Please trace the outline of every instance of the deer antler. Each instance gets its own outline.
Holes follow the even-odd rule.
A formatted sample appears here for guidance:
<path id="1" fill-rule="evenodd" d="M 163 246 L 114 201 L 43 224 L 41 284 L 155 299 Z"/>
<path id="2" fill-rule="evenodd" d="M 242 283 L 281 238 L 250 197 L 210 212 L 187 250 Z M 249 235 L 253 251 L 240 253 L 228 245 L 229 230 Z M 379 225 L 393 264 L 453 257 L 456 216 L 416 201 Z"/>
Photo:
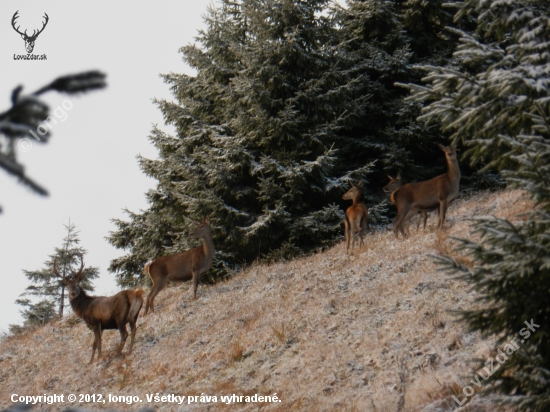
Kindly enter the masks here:
<path id="1" fill-rule="evenodd" d="M 18 15 L 18 11 L 16 11 L 12 18 L 12 26 L 16 32 L 23 36 L 25 36 L 25 38 L 32 39 L 36 38 L 44 29 L 49 21 L 49 17 L 46 12 L 44 17 L 45 18 L 45 22 L 43 22 L 43 27 L 39 30 L 38 31 L 34 30 L 32 35 L 30 36 L 27 35 L 27 31 L 26 29 L 24 33 L 19 31 L 19 25 L 16 29 L 16 26 L 15 28 L 16 20 L 19 16 Z"/>
<path id="2" fill-rule="evenodd" d="M 63 279 L 64 280 L 66 280 L 65 276 L 59 274 L 57 267 L 57 257 L 54 258 L 53 267 L 53 273 L 57 276 Z"/>
<path id="3" fill-rule="evenodd" d="M 77 254 L 80 258 L 81 262 L 81 266 L 78 272 L 78 273 L 73 272 L 73 275 L 74 279 L 78 279 L 81 277 L 84 266 L 84 262 L 83 257 L 81 252 L 76 252 Z"/>
<path id="4" fill-rule="evenodd" d="M 13 15 L 11 25 L 12 23 L 12 26 L 16 32 L 23 36 L 27 36 L 25 30 L 25 33 L 20 32 L 19 29 L 20 26 L 19 26 L 16 28 L 15 26 L 16 20 L 19 16 L 18 15 L 18 11 L 15 11 L 17 12 Z"/>
<path id="5" fill-rule="evenodd" d="M 77 279 L 81 276 L 84 266 L 83 256 L 82 256 L 81 252 L 76 252 L 76 253 L 80 258 L 81 262 L 81 266 L 78 272 L 79 273 L 77 273 L 73 271 L 73 279 Z M 67 278 L 59 273 L 58 269 L 57 268 L 57 257 L 55 257 L 53 264 L 53 273 L 64 280 L 67 280 Z"/>
<path id="6" fill-rule="evenodd" d="M 39 30 L 36 34 L 34 33 L 36 30 L 33 31 L 33 35 L 30 37 L 36 37 L 43 31 L 47 24 L 49 20 L 49 18 L 47 14 L 45 13 L 44 12 L 45 16 L 42 16 L 46 19 L 44 23 L 42 29 Z"/>

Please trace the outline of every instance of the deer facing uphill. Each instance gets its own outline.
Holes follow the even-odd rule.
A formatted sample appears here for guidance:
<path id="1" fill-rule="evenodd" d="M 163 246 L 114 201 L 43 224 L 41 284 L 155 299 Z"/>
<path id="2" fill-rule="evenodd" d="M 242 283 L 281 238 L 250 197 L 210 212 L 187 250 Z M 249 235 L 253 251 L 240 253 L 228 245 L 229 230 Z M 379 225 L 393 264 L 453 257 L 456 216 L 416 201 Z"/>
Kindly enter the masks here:
<path id="1" fill-rule="evenodd" d="M 350 243 L 352 244 L 352 250 L 355 246 L 356 236 L 354 235 L 358 234 L 360 241 L 359 249 L 365 244 L 363 239 L 366 233 L 368 224 L 368 210 L 362 199 L 363 193 L 363 181 L 361 181 L 356 185 L 350 181 L 351 187 L 342 197 L 343 200 L 352 200 L 353 204 L 346 211 L 346 216 L 344 221 L 346 242 L 347 246 L 346 249 L 349 253 Z"/>
<path id="2" fill-rule="evenodd" d="M 159 292 L 165 287 L 168 281 L 184 281 L 193 280 L 193 298 L 196 299 L 197 288 L 201 275 L 212 267 L 212 261 L 214 254 L 214 246 L 212 238 L 212 233 L 208 217 L 202 222 L 195 222 L 196 226 L 191 234 L 191 238 L 202 238 L 203 245 L 178 254 L 157 258 L 145 266 L 145 270 L 150 277 L 153 285 L 151 291 L 148 295 L 145 310 L 145 316 L 149 311 L 154 312 L 154 299 Z"/>
<path id="3" fill-rule="evenodd" d="M 456 148 L 453 146 L 447 147 L 438 145 L 445 154 L 447 165 L 447 173 L 426 181 L 415 183 L 411 183 L 404 185 L 393 193 L 393 201 L 397 207 L 398 213 L 393 225 L 394 234 L 397 238 L 399 230 L 405 238 L 403 225 L 408 219 L 419 212 L 432 210 L 437 208 L 439 211 L 439 219 L 438 228 L 441 229 L 445 221 L 446 213 L 449 203 L 456 199 L 459 193 L 459 184 L 461 175 L 456 152 Z"/>
<path id="4" fill-rule="evenodd" d="M 86 324 L 94 334 L 90 364 L 93 362 L 96 349 L 98 354 L 98 361 L 101 355 L 101 341 L 103 329 L 118 329 L 121 336 L 121 341 L 117 348 L 117 354 L 121 354 L 128 336 L 126 324 L 130 323 L 131 339 L 128 354 L 132 353 L 136 331 L 136 322 L 143 303 L 143 290 L 124 290 L 111 297 L 105 297 L 89 296 L 80 286 L 84 264 L 82 255 L 78 252 L 81 262 L 81 266 L 78 273 L 73 272 L 73 276 L 68 278 L 59 274 L 56 259 L 54 260 L 53 271 L 55 275 L 61 278 L 61 283 L 69 290 L 69 300 L 75 314 L 84 320 Z"/>

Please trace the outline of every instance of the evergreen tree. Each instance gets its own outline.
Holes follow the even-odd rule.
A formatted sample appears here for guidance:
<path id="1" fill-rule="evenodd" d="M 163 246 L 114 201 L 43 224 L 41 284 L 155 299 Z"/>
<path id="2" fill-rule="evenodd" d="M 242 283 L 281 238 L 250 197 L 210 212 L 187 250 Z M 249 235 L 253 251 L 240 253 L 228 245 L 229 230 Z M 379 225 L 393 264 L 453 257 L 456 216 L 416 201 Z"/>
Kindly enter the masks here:
<path id="1" fill-rule="evenodd" d="M 518 1 L 468 0 L 460 8 L 455 18 L 477 18 L 477 31 L 474 35 L 456 31 L 461 37 L 461 44 L 455 54 L 460 63 L 456 68 L 427 67 L 426 86 L 411 85 L 414 100 L 426 103 L 423 120 L 441 122 L 444 130 L 450 132 L 454 141 L 463 140 L 470 147 L 467 155 L 472 162 L 488 161 L 488 167 L 498 167 L 510 186 L 522 188 L 536 201 L 536 207 L 526 212 L 522 220 L 514 222 L 494 217 L 480 217 L 476 219 L 474 232 L 480 236 L 478 241 L 460 239 L 460 248 L 469 252 L 475 265 L 470 269 L 451 259 L 444 259 L 445 267 L 456 271 L 473 284 L 484 304 L 481 309 L 462 312 L 471 329 L 496 336 L 501 344 L 513 337 L 521 341 L 519 349 L 492 376 L 488 390 L 501 394 L 496 398 L 499 402 L 515 404 L 521 411 L 550 411 L 550 263 L 550 59 L 550 8 L 545 0 Z M 525 322 L 539 324 L 528 339 L 517 334 L 526 327 Z"/>
<path id="2" fill-rule="evenodd" d="M 164 76 L 178 102 L 158 101 L 167 123 L 176 126 L 178 137 L 171 137 L 155 127 L 151 140 L 159 150 L 160 160 L 139 159 L 145 174 L 158 180 L 158 187 L 147 194 L 151 208 L 138 214 L 129 212 L 130 222 L 115 220 L 118 230 L 108 238 L 115 247 L 131 250 L 129 254 L 112 262 L 110 270 L 118 272 L 118 283 L 126 286 L 141 281 L 143 264 L 149 259 L 189 248 L 187 217 L 198 219 L 209 213 L 214 233 L 218 266 L 234 267 L 263 256 L 291 256 L 324 245 L 341 236 L 343 212 L 335 203 L 348 186 L 349 179 L 366 178 L 370 166 L 356 154 L 365 151 L 361 140 L 347 134 L 364 116 L 368 95 L 363 94 L 363 74 L 350 71 L 346 56 L 338 48 L 338 33 L 331 18 L 322 13 L 327 7 L 327 1 L 267 0 L 248 0 L 240 2 L 223 1 L 221 8 L 209 10 L 206 30 L 196 38 L 200 46 L 188 46 L 181 49 L 185 61 L 198 72 L 195 77 L 175 74 Z"/>
<path id="3" fill-rule="evenodd" d="M 54 301 L 43 299 L 38 302 L 33 304 L 30 299 L 17 299 L 15 303 L 27 308 L 21 311 L 24 321 L 23 325 L 9 325 L 9 332 L 12 334 L 17 334 L 23 332 L 26 328 L 43 325 L 54 319 L 57 315 L 56 305 Z"/>
<path id="4" fill-rule="evenodd" d="M 32 283 L 21 296 L 33 296 L 42 297 L 40 301 L 34 303 L 29 299 L 19 299 L 15 302 L 25 308 L 21 313 L 24 319 L 24 326 L 38 325 L 46 323 L 57 316 L 63 317 L 64 309 L 68 304 L 68 297 L 65 286 L 60 282 L 58 277 L 53 272 L 53 265 L 55 260 L 61 275 L 70 277 L 71 267 L 81 263 L 79 253 L 85 256 L 86 250 L 78 246 L 80 241 L 76 230 L 76 226 L 70 222 L 65 227 L 68 233 L 63 240 L 63 247 L 55 248 L 55 252 L 45 263 L 46 267 L 36 271 L 30 271 L 24 270 L 25 275 Z M 99 268 L 87 265 L 83 272 L 83 281 L 79 284 L 85 291 L 93 291 L 92 280 L 98 278 Z"/>
<path id="5" fill-rule="evenodd" d="M 452 66 L 452 51 L 458 36 L 444 32 L 444 25 L 452 21 L 452 14 L 444 10 L 441 0 L 420 1 L 352 0 L 347 3 L 347 8 L 336 8 L 335 13 L 341 29 L 341 49 L 354 61 L 349 68 L 362 75 L 362 93 L 371 95 L 364 118 L 350 133 L 362 141 L 362 151 L 355 156 L 372 160 L 378 159 L 373 180 L 377 190 L 387 182 L 386 173 L 393 174 L 400 170 L 406 171 L 405 180 L 425 180 L 445 171 L 445 163 L 436 144 L 445 141 L 436 124 L 429 127 L 416 119 L 420 114 L 421 104 L 405 100 L 408 92 L 394 83 L 420 82 L 422 73 L 412 65 L 422 63 L 435 63 L 444 66 Z"/>

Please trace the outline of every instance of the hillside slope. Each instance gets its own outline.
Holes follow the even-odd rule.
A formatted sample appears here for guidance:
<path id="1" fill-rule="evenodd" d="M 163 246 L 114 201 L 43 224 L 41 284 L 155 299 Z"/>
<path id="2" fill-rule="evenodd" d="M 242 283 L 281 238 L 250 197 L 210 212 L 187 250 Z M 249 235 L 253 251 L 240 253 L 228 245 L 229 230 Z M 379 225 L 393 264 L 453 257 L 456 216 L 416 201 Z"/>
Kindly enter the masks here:
<path id="1" fill-rule="evenodd" d="M 522 191 L 505 191 L 498 193 L 482 193 L 450 205 L 446 232 L 435 232 L 436 218 L 432 213 L 426 232 L 412 230 L 411 238 L 396 241 L 390 230 L 368 234 L 365 248 L 348 257 L 343 242 L 324 253 L 278 264 L 253 266 L 228 281 L 211 286 L 200 286 L 197 301 L 191 301 L 190 284 L 167 288 L 157 296 L 155 314 L 140 319 L 134 353 L 121 360 L 113 354 L 120 335 L 115 331 L 105 331 L 103 338 L 104 355 L 100 362 L 88 366 L 92 334 L 82 322 L 70 316 L 34 331 L 4 339 L 0 344 L 0 408 L 11 406 L 10 395 L 77 394 L 95 394 L 139 397 L 143 402 L 135 404 L 79 402 L 40 406 L 50 411 L 77 405 L 92 410 L 106 409 L 137 410 L 149 406 L 163 410 L 215 411 L 219 410 L 268 411 L 396 411 L 401 401 L 406 411 L 447 411 L 458 406 L 451 400 L 473 377 L 471 358 L 488 355 L 493 343 L 465 330 L 447 311 L 474 307 L 474 297 L 467 284 L 439 271 L 430 254 L 453 253 L 449 236 L 468 237 L 470 217 L 488 214 L 515 219 L 516 215 L 532 207 Z M 217 402 L 193 403 L 147 402 L 147 394 L 201 395 L 217 396 Z M 275 395 L 282 402 L 222 404 L 221 395 Z M 471 410 L 484 411 L 483 401 L 477 401 L 477 406 Z"/>

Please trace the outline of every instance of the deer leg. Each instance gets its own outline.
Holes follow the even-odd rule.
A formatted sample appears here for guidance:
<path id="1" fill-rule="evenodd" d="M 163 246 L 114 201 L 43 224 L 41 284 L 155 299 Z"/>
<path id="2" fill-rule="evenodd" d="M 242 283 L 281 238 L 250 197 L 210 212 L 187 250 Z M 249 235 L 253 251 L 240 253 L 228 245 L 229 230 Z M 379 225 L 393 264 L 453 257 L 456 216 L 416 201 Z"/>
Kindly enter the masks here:
<path id="1" fill-rule="evenodd" d="M 439 225 L 439 229 L 442 229 L 445 220 L 447 207 L 448 207 L 447 199 L 440 199 L 440 208 Z"/>
<path id="2" fill-rule="evenodd" d="M 406 236 L 401 226 L 400 222 L 396 221 L 395 220 L 393 225 L 394 227 L 394 233 L 397 240 L 399 237 L 399 233 L 401 233 L 402 237 L 405 238 Z"/>
<path id="3" fill-rule="evenodd" d="M 360 250 L 364 243 L 363 240 L 364 223 L 364 219 L 363 215 L 359 215 L 357 220 L 355 222 L 355 231 L 357 235 L 357 241 L 358 247 Z"/>
<path id="4" fill-rule="evenodd" d="M 367 218 L 365 217 L 363 217 L 361 221 L 361 228 L 359 233 L 360 239 L 360 247 L 361 249 L 364 245 L 364 236 L 366 235 L 367 229 Z"/>
<path id="5" fill-rule="evenodd" d="M 101 325 L 100 323 L 96 325 L 95 325 L 93 329 L 94 337 L 94 341 L 92 347 L 92 355 L 89 364 L 93 363 L 95 352 L 97 348 L 98 354 L 98 361 L 99 361 L 101 354 Z"/>
<path id="6" fill-rule="evenodd" d="M 400 226 L 399 227 L 399 231 L 401 232 L 403 239 L 404 239 L 409 236 L 409 234 L 408 227 L 406 227 L 404 226 L 405 222 L 401 222 Z"/>
<path id="7" fill-rule="evenodd" d="M 94 338 L 92 346 L 92 354 L 91 358 L 89 362 L 89 364 L 93 363 L 93 358 L 94 360 L 95 353 L 97 346 L 97 336 L 94 328 L 93 332 L 94 334 Z"/>
<path id="8" fill-rule="evenodd" d="M 399 216 L 398 217 L 397 216 L 393 222 L 393 234 L 394 234 L 396 239 L 399 239 L 398 230 L 398 225 L 397 220 Z"/>
<path id="9" fill-rule="evenodd" d="M 145 310 L 144 315 L 144 316 L 148 314 L 149 312 L 149 308 L 153 313 L 154 311 L 154 300 L 156 296 L 165 286 L 167 282 L 167 278 L 162 278 L 155 281 L 157 282 L 154 281 L 153 287 L 147 297 Z"/>
<path id="10" fill-rule="evenodd" d="M 405 237 L 405 234 L 401 226 L 401 223 L 403 216 L 399 214 L 399 211 L 398 214 L 395 219 L 393 223 L 393 228 L 396 239 L 400 238 L 399 237 L 398 233 L 401 232 L 403 237 Z"/>
<path id="11" fill-rule="evenodd" d="M 398 233 L 401 232 L 403 237 L 405 237 L 405 235 L 404 231 L 402 227 L 402 223 L 405 221 L 404 218 L 407 213 L 407 211 L 403 210 L 398 210 L 398 213 L 393 223 L 393 227 L 395 236 L 397 238 L 399 238 Z"/>
<path id="12" fill-rule="evenodd" d="M 121 337 L 121 341 L 117 349 L 117 354 L 121 354 L 126 342 L 128 335 L 126 324 L 123 320 L 118 323 L 119 329 L 118 327 Z"/>
<path id="13" fill-rule="evenodd" d="M 101 327 L 101 324 L 99 324 L 98 327 L 98 340 L 97 344 L 98 356 L 98 361 L 100 360 L 102 347 L 102 333 L 103 331 Z"/>
<path id="14" fill-rule="evenodd" d="M 193 299 L 196 300 L 196 297 L 198 285 L 200 278 L 200 273 L 197 271 L 193 270 L 193 275 L 192 273 L 193 281 Z"/>
<path id="15" fill-rule="evenodd" d="M 135 339 L 136 329 L 137 331 L 136 322 L 135 320 L 130 320 L 129 322 L 131 333 L 131 338 L 128 354 L 131 354 L 132 352 Z"/>
<path id="16" fill-rule="evenodd" d="M 426 211 L 422 211 L 418 213 L 417 232 L 418 232 L 423 218 L 424 223 L 423 226 L 423 230 L 425 230 L 427 221 L 427 213 Z"/>
<path id="17" fill-rule="evenodd" d="M 344 233 L 346 236 L 346 252 L 350 251 L 349 250 L 350 234 L 350 229 L 349 224 L 347 216 L 344 220 Z"/>
<path id="18" fill-rule="evenodd" d="M 413 216 L 417 213 L 417 211 L 411 210 L 409 210 L 406 215 L 402 219 L 399 226 L 404 238 L 406 237 L 405 235 L 404 228 L 403 229 L 404 224 L 408 222 L 411 218 Z M 407 237 L 409 234 L 410 234 L 408 225 L 407 227 Z"/>

